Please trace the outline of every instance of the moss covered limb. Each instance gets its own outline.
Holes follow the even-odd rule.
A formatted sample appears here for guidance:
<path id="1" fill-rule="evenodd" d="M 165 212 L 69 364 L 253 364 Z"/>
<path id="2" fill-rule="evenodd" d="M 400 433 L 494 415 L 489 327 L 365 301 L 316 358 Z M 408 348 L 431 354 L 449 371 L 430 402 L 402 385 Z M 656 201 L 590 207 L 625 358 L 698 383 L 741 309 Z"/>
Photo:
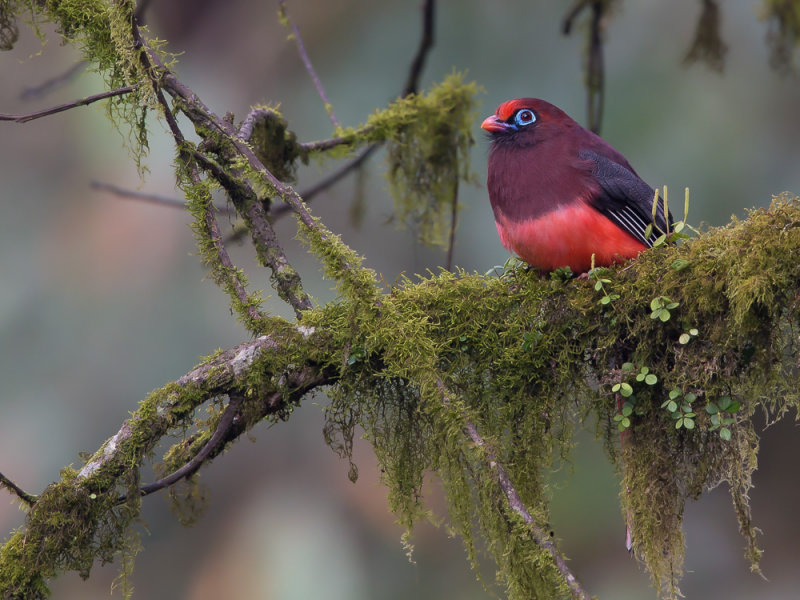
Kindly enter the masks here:
<path id="1" fill-rule="evenodd" d="M 570 597 L 570 582 L 524 520 L 509 508 L 509 498 L 486 456 L 503 468 L 536 527 L 548 532 L 547 476 L 556 455 L 568 453 L 574 425 L 591 414 L 621 472 L 624 514 L 630 515 L 635 549 L 665 597 L 675 597 L 683 556 L 682 518 L 685 501 L 720 483 L 728 484 L 751 561 L 756 567 L 759 555 L 747 497 L 755 464 L 758 438 L 749 418 L 760 407 L 777 418 L 800 403 L 796 332 L 800 315 L 800 201 L 785 195 L 771 206 L 679 246 L 650 250 L 630 264 L 604 271 L 605 289 L 620 296 L 607 304 L 590 280 L 543 280 L 537 273 L 513 269 L 498 277 L 446 272 L 381 291 L 346 250 L 306 230 L 309 243 L 341 286 L 342 300 L 305 312 L 302 325 L 266 318 L 263 325 L 269 334 L 212 357 L 187 375 L 153 393 L 79 472 L 68 469 L 35 500 L 25 525 L 0 551 L 0 597 L 40 598 L 47 579 L 69 569 L 87 575 L 93 563 L 131 554 L 131 524 L 139 509 L 139 468 L 161 438 L 194 427 L 200 432 L 174 445 L 164 457 L 165 474 L 191 463 L 219 428 L 225 413 L 223 397 L 234 395 L 243 403 L 210 458 L 263 418 L 287 418 L 295 402 L 320 385 L 331 384 L 326 435 L 335 450 L 348 457 L 357 425 L 374 447 L 390 492 L 390 505 L 410 533 L 416 521 L 428 515 L 421 487 L 427 472 L 437 473 L 447 494 L 450 529 L 461 535 L 472 561 L 481 538 L 498 563 L 498 577 L 510 598 Z M 612 384 L 626 381 L 631 389 L 630 437 L 620 454 L 615 447 L 617 409 Z M 694 409 L 691 425 L 680 426 L 663 404 L 677 387 Z M 714 423 L 710 404 L 731 411 L 725 438 Z M 652 299 L 670 298 L 671 319 L 653 318 Z M 640 383 L 619 365 L 647 366 L 654 378 Z M 469 436 L 469 423 L 480 433 L 483 447 Z M 698 332 L 682 342 L 684 332 L 696 328 Z M 200 406 L 207 406 L 208 417 L 198 416 Z M 363 280 L 349 280 L 353 273 L 363 273 Z"/>
<path id="2" fill-rule="evenodd" d="M 206 457 L 205 462 L 222 452 L 226 444 L 266 417 L 284 418 L 299 399 L 313 389 L 329 380 L 330 371 L 314 362 L 313 337 L 307 330 L 303 333 L 282 322 L 276 321 L 271 334 L 218 354 L 176 381 L 150 394 L 120 428 L 86 463 L 80 471 L 64 468 L 61 480 L 48 486 L 30 507 L 24 526 L 7 540 L 0 550 L 0 598 L 28 599 L 47 597 L 46 580 L 71 569 L 87 578 L 95 561 L 103 563 L 134 553 L 139 540 L 130 528 L 140 508 L 139 469 L 161 439 L 168 434 L 179 435 L 191 424 L 215 430 L 220 417 L 214 417 L 205 422 L 195 413 L 199 407 L 219 396 L 237 394 L 240 404 L 224 437 Z M 286 370 L 295 353 L 301 354 L 310 363 L 287 374 Z M 191 457 L 180 457 L 182 463 Z"/>

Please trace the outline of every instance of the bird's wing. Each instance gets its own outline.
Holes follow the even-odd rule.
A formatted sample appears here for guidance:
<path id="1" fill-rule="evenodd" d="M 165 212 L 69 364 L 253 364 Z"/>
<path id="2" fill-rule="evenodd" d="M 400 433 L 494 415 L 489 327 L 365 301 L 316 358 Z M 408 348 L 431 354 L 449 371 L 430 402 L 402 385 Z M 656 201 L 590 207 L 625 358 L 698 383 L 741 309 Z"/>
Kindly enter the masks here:
<path id="1" fill-rule="evenodd" d="M 664 213 L 663 200 L 659 197 L 653 230 L 649 238 L 644 235 L 648 225 L 653 223 L 652 208 L 655 192 L 652 188 L 630 169 L 593 151 L 583 150 L 579 152 L 579 158 L 592 162 L 592 173 L 600 188 L 600 194 L 590 200 L 590 204 L 601 213 L 646 246 L 651 247 L 660 234 L 667 231 L 667 224 Z M 672 224 L 672 218 L 669 214 L 669 223 Z"/>

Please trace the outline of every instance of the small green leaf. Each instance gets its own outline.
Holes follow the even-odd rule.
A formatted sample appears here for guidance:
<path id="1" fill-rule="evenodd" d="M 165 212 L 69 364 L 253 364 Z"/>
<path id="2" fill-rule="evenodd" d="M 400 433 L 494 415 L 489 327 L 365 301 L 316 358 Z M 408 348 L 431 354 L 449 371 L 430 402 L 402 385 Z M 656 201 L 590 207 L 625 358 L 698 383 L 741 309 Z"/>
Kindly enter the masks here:
<path id="1" fill-rule="evenodd" d="M 622 407 L 622 415 L 626 417 L 630 416 L 632 414 L 633 410 L 633 406 L 627 403 Z"/>
<path id="2" fill-rule="evenodd" d="M 691 338 L 689 334 L 688 333 L 684 333 L 679 336 L 679 343 L 683 345 L 687 344 L 689 342 Z"/>
<path id="3" fill-rule="evenodd" d="M 629 397 L 631 396 L 633 392 L 633 388 L 628 383 L 624 382 L 620 384 L 620 394 L 624 397 Z"/>
<path id="4" fill-rule="evenodd" d="M 648 224 L 644 232 L 644 236 L 646 240 L 647 239 L 651 236 L 653 231 L 653 227 L 652 223 Z"/>
<path id="5" fill-rule="evenodd" d="M 621 385 L 620 383 L 616 383 L 612 388 L 612 392 L 616 393 L 617 392 L 620 390 Z"/>
<path id="6" fill-rule="evenodd" d="M 681 389 L 677 387 L 675 388 L 669 392 L 669 397 L 672 401 L 673 400 L 681 395 Z"/>
<path id="7" fill-rule="evenodd" d="M 669 302 L 671 303 L 667 304 L 665 308 L 668 310 L 672 310 L 678 307 L 679 306 L 679 302 Z"/>
<path id="8" fill-rule="evenodd" d="M 678 419 L 675 424 L 675 428 L 678 429 L 680 429 L 683 425 L 683 419 Z"/>
<path id="9" fill-rule="evenodd" d="M 602 289 L 602 285 L 601 281 L 597 281 L 594 287 L 595 291 L 599 291 Z"/>
<path id="10" fill-rule="evenodd" d="M 649 373 L 649 367 L 645 366 L 642 366 L 639 372 L 645 375 Z"/>
<path id="11" fill-rule="evenodd" d="M 680 233 L 683 229 L 685 225 L 685 223 L 681 221 L 674 224 L 673 229 L 674 233 Z"/>
<path id="12" fill-rule="evenodd" d="M 722 427 L 719 432 L 720 438 L 726 441 L 730 441 L 731 437 L 731 431 L 726 427 Z"/>
<path id="13" fill-rule="evenodd" d="M 651 301 L 650 305 L 651 311 L 655 311 L 663 307 L 663 303 L 661 299 L 661 297 L 656 297 Z"/>
<path id="14" fill-rule="evenodd" d="M 607 295 L 603 297 L 602 297 L 599 302 L 602 305 L 606 305 L 610 303 L 611 301 L 611 297 Z"/>
<path id="15" fill-rule="evenodd" d="M 672 264 L 672 268 L 677 271 L 683 270 L 683 269 L 687 267 L 690 263 L 688 260 L 684 259 L 676 259 Z"/>
<path id="16" fill-rule="evenodd" d="M 691 393 L 687 393 L 684 397 L 685 401 L 690 404 L 695 401 L 697 397 L 695 394 L 690 392 Z"/>
<path id="17" fill-rule="evenodd" d="M 711 402 L 710 402 L 706 405 L 705 409 L 707 413 L 711 415 L 715 415 L 719 413 L 719 408 L 715 403 Z"/>
<path id="18" fill-rule="evenodd" d="M 694 421 L 690 418 L 685 418 L 684 421 L 684 427 L 689 430 L 690 430 L 694 429 L 695 425 Z"/>
<path id="19" fill-rule="evenodd" d="M 652 374 L 647 374 L 645 378 L 645 382 L 646 384 L 651 386 L 656 384 L 658 380 L 658 379 L 656 375 L 651 373 Z"/>
<path id="20" fill-rule="evenodd" d="M 692 336 L 697 336 L 699 332 L 698 329 L 694 328 L 692 328 L 689 330 L 689 334 Z"/>
<path id="21" fill-rule="evenodd" d="M 623 372 L 631 372 L 633 371 L 635 367 L 634 367 L 633 363 L 629 362 L 626 362 L 622 364 L 621 369 Z"/>
<path id="22" fill-rule="evenodd" d="M 737 401 L 733 401 L 725 410 L 725 412 L 732 414 L 737 413 L 740 408 L 740 403 Z"/>
<path id="23" fill-rule="evenodd" d="M 653 246 L 654 248 L 663 245 L 666 241 L 667 237 L 666 234 L 662 234 L 654 241 Z"/>
<path id="24" fill-rule="evenodd" d="M 670 319 L 671 315 L 668 310 L 662 310 L 659 315 L 659 317 L 662 322 L 666 322 Z"/>
<path id="25" fill-rule="evenodd" d="M 666 404 L 666 410 L 671 413 L 675 413 L 678 409 L 678 405 L 675 401 L 671 400 L 667 400 L 665 404 Z"/>
<path id="26" fill-rule="evenodd" d="M 638 375 L 637 373 L 636 380 L 637 382 L 641 382 L 644 381 L 645 377 L 645 374 L 641 373 L 640 373 Z"/>

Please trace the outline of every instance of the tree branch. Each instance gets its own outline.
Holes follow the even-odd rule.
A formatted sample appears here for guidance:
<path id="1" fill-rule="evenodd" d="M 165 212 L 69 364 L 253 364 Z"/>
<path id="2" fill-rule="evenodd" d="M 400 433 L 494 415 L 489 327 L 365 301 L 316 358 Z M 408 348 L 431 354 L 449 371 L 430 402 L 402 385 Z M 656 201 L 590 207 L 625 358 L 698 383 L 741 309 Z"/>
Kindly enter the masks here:
<path id="1" fill-rule="evenodd" d="M 104 92 L 71 102 L 31 113 L 18 115 L 8 114 L 0 114 L 0 121 L 11 121 L 19 123 L 26 123 L 30 121 L 62 112 L 81 106 L 85 106 L 98 101 L 129 93 L 137 89 L 138 85 L 130 85 L 117 89 Z"/>
<path id="2" fill-rule="evenodd" d="M 419 81 L 428 55 L 434 44 L 435 16 L 435 0 L 425 0 L 422 10 L 423 17 L 422 34 L 417 51 L 412 61 L 406 81 L 402 93 L 403 97 L 418 91 Z"/>
<path id="3" fill-rule="evenodd" d="M 0 472 L 0 486 L 4 487 L 15 494 L 23 503 L 30 507 L 36 502 L 37 496 L 26 492 L 7 477 Z"/>
<path id="4" fill-rule="evenodd" d="M 535 543 L 550 554 L 568 586 L 574 598 L 584 600 L 591 600 L 590 596 L 585 591 L 569 568 L 551 536 L 537 525 L 527 508 L 522 501 L 502 465 L 498 462 L 494 453 L 488 446 L 473 424 L 469 422 L 466 425 L 466 432 L 475 445 L 484 450 L 488 463 L 489 470 L 493 473 L 499 486 L 506 497 L 510 508 L 522 518 L 529 528 Z"/>
<path id="5" fill-rule="evenodd" d="M 222 415 L 218 425 L 210 439 L 191 460 L 169 475 L 160 479 L 153 483 L 141 486 L 140 491 L 142 496 L 148 495 L 174 484 L 181 479 L 190 477 L 200 469 L 206 461 L 214 457 L 225 443 L 227 437 L 230 433 L 235 422 L 243 400 L 239 395 L 231 394 L 228 405 Z M 122 497 L 119 502 L 124 502 L 127 497 Z"/>
<path id="6" fill-rule="evenodd" d="M 122 198 L 138 200 L 162 206 L 180 209 L 185 211 L 186 207 L 186 202 L 177 198 L 169 197 L 153 194 L 144 193 L 120 187 L 110 183 L 96 180 L 90 180 L 90 188 L 108 192 Z M 217 206 L 215 205 L 211 208 L 216 212 L 227 215 L 237 215 L 236 211 L 226 206 Z"/>
<path id="7" fill-rule="evenodd" d="M 535 544 L 549 553 L 568 586 L 574 598 L 581 600 L 591 600 L 567 565 L 565 559 L 558 549 L 553 539 L 548 533 L 538 526 L 517 492 L 502 464 L 497 460 L 495 452 L 490 448 L 473 423 L 466 419 L 464 429 L 467 435 L 475 446 L 481 449 L 486 460 L 486 465 L 506 498 L 510 509 L 522 518 L 530 530 Z M 437 385 L 444 404 L 450 406 L 450 395 L 442 380 L 437 377 Z"/>
<path id="8" fill-rule="evenodd" d="M 298 53 L 308 73 L 311 78 L 329 116 L 335 128 L 339 129 L 340 123 L 334 112 L 332 105 L 326 94 L 321 81 L 315 71 L 307 53 L 298 28 L 290 18 L 284 0 L 279 0 L 279 11 L 287 26 L 292 30 L 293 36 L 296 42 Z"/>

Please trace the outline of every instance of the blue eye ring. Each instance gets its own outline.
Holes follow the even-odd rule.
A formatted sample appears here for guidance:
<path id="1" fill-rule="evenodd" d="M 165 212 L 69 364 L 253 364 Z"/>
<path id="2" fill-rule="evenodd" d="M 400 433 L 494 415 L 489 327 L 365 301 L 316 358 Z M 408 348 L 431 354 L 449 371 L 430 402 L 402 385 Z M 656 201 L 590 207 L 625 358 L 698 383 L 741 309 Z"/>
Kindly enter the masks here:
<path id="1" fill-rule="evenodd" d="M 536 116 L 534 112 L 530 109 L 521 109 L 515 113 L 514 118 L 514 124 L 520 127 L 528 125 L 536 121 Z"/>

